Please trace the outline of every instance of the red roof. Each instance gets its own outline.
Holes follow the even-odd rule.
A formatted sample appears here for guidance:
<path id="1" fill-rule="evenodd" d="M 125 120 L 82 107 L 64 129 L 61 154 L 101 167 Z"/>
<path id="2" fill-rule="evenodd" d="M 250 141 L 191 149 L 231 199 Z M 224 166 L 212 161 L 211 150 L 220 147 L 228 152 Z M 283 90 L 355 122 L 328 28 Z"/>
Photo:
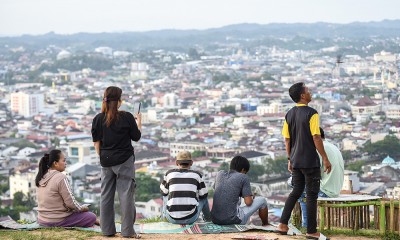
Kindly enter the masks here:
<path id="1" fill-rule="evenodd" d="M 157 199 L 153 199 L 157 204 L 162 206 L 163 204 L 163 200 L 160 198 L 155 198 Z"/>
<path id="2" fill-rule="evenodd" d="M 356 105 L 357 106 L 376 106 L 377 104 L 371 100 L 368 96 L 364 96 L 363 98 L 359 99 L 359 100 Z"/>

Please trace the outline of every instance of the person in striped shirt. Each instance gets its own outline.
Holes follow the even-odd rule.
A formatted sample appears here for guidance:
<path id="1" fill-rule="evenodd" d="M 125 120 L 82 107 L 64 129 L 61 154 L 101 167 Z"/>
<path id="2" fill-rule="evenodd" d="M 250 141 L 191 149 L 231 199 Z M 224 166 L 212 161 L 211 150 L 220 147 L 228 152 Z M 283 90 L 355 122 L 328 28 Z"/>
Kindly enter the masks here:
<path id="1" fill-rule="evenodd" d="M 200 172 L 190 169 L 193 163 L 190 152 L 186 151 L 178 152 L 176 159 L 176 164 L 178 168 L 170 170 L 165 173 L 163 181 L 160 185 L 160 189 L 163 196 L 163 215 L 170 223 L 177 224 L 192 224 L 197 220 L 201 211 L 203 214 L 203 220 L 207 221 L 211 221 L 211 215 L 207 197 L 208 195 L 208 190 L 204 183 L 202 174 Z"/>

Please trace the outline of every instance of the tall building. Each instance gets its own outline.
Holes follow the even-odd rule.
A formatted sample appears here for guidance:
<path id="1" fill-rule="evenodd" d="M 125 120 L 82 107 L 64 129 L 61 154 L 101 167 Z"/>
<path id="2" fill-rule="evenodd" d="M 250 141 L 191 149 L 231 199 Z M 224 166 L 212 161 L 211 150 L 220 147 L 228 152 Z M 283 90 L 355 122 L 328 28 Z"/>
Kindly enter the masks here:
<path id="1" fill-rule="evenodd" d="M 31 117 L 38 114 L 43 110 L 44 106 L 44 95 L 41 93 L 32 93 L 18 92 L 14 92 L 16 93 L 11 93 L 11 111 L 25 117 Z"/>
<path id="2" fill-rule="evenodd" d="M 166 108 L 174 108 L 178 107 L 177 101 L 178 99 L 177 95 L 173 93 L 168 93 L 163 96 L 163 107 Z"/>

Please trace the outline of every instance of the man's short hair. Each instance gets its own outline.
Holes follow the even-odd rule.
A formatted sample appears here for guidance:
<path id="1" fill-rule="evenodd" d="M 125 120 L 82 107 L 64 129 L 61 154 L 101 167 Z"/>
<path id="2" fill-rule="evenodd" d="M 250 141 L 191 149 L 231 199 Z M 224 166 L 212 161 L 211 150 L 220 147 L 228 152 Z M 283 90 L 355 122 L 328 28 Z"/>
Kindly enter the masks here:
<path id="1" fill-rule="evenodd" d="M 289 94 L 292 100 L 296 103 L 298 103 L 301 99 L 301 94 L 305 93 L 304 92 L 304 86 L 305 86 L 303 82 L 299 82 L 294 84 L 289 88 Z"/>
<path id="2" fill-rule="evenodd" d="M 250 164 L 248 160 L 248 159 L 242 156 L 238 155 L 239 156 L 236 156 L 231 160 L 230 167 L 231 170 L 236 170 L 234 171 L 241 172 L 242 170 L 246 170 L 244 171 L 248 172 L 250 168 Z"/>
<path id="3" fill-rule="evenodd" d="M 325 139 L 325 135 L 323 130 L 320 126 L 320 134 L 322 139 Z"/>

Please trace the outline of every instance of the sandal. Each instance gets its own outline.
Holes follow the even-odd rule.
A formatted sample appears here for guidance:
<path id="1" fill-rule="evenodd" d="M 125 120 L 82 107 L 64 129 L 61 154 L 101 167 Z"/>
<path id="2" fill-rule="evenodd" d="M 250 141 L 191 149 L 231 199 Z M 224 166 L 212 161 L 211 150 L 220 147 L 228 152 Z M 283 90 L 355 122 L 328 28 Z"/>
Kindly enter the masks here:
<path id="1" fill-rule="evenodd" d="M 125 238 L 129 238 L 140 239 L 141 237 L 141 235 L 136 233 L 131 236 L 122 236 Z"/>

